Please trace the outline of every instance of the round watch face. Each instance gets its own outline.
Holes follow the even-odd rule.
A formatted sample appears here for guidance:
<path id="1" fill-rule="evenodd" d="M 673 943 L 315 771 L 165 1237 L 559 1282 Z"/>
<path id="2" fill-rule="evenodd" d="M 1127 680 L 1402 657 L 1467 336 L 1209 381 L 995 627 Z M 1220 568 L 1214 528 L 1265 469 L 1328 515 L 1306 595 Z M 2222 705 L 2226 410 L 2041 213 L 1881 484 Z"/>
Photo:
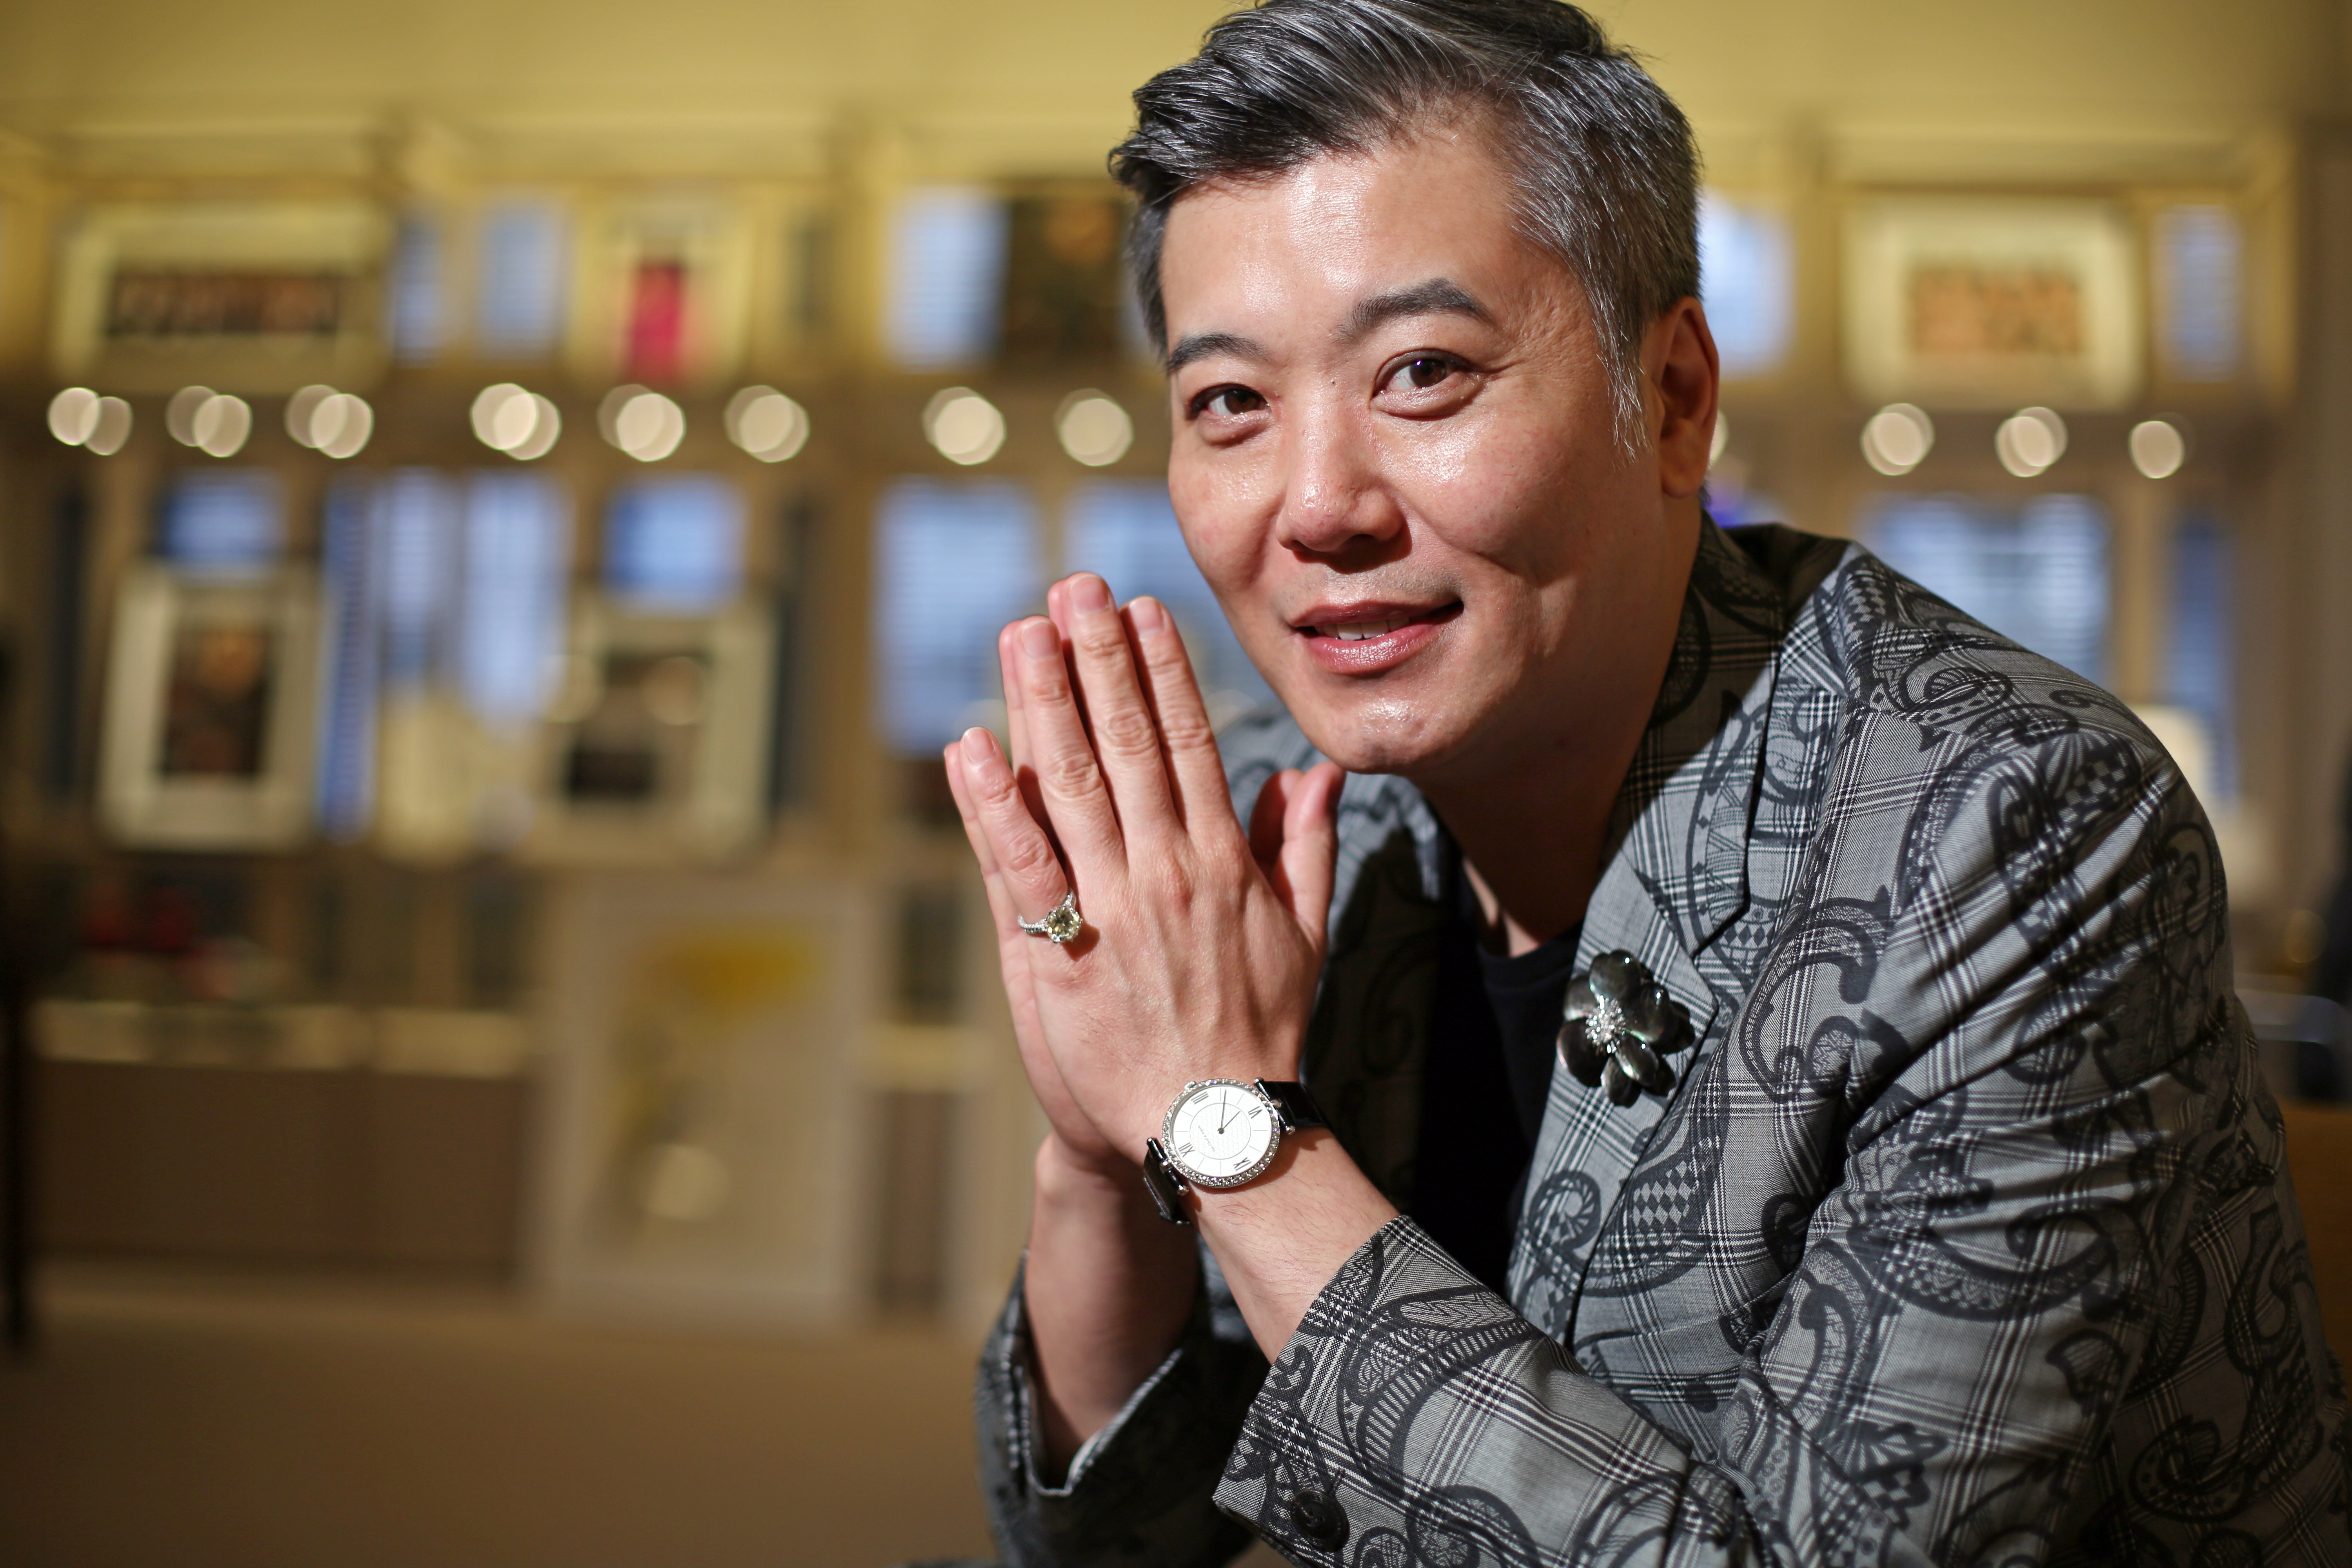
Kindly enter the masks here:
<path id="1" fill-rule="evenodd" d="M 1165 1119 L 1161 1142 L 1169 1160 L 1190 1183 L 1211 1188 L 1237 1186 L 1261 1174 L 1272 1162 L 1280 1138 L 1280 1125 L 1273 1106 L 1249 1084 L 1234 1080 L 1213 1080 L 1188 1085 L 1173 1104 Z"/>

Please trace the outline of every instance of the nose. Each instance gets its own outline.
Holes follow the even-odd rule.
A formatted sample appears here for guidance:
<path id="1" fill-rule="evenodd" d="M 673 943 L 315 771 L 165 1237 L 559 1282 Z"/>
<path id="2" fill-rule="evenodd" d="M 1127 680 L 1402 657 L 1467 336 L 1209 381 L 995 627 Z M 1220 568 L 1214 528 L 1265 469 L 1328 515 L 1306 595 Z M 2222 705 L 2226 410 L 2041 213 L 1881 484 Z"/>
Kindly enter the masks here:
<path id="1" fill-rule="evenodd" d="M 1322 406 L 1294 416 L 1285 433 L 1283 500 L 1276 528 L 1281 544 L 1295 553 L 1327 557 L 1376 551 L 1402 534 L 1405 520 L 1382 479 L 1376 451 L 1367 433 L 1341 409 Z"/>

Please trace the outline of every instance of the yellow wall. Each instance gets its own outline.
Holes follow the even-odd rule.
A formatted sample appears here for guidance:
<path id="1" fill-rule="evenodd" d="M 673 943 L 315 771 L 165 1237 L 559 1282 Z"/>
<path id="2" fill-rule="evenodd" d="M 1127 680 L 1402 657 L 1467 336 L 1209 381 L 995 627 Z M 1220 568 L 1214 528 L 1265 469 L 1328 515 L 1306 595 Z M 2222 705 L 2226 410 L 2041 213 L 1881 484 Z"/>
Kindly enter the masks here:
<path id="1" fill-rule="evenodd" d="M 821 157 L 824 129 L 847 110 L 909 125 L 947 158 L 978 155 L 1024 165 L 1091 163 L 1122 122 L 1127 91 L 1153 68 L 1181 58 L 1222 6 L 1186 0 L 811 5 L 681 0 L 655 4 L 453 0 L 340 6 L 247 0 L 194 5 L 152 0 L 21 0 L 0 10 L 0 122 L 68 165 L 88 170 L 152 167 L 154 159 L 283 169 L 289 162 L 350 167 L 393 129 L 418 121 L 444 125 L 474 156 L 528 163 L 603 153 L 634 141 L 640 157 L 672 167 Z M 2130 148 L 2160 158 L 2346 103 L 2351 9 L 2340 1 L 1995 0 L 1963 5 L 1862 0 L 1620 0 L 1596 8 L 1618 36 L 1640 48 L 1702 125 L 1727 136 L 1801 127 L 1836 148 L 1873 142 L 1923 161 L 1965 142 L 1993 162 L 2025 143 Z"/>

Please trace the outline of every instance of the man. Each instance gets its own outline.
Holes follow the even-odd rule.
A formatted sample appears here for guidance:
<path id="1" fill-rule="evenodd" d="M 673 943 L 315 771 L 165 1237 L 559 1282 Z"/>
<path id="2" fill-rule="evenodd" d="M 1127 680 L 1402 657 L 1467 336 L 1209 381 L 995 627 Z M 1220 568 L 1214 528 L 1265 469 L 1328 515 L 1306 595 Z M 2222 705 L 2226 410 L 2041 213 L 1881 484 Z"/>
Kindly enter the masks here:
<path id="1" fill-rule="evenodd" d="M 1116 168 L 1139 198 L 1136 272 L 1169 366 L 1176 513 L 1237 635 L 1288 709 L 1214 738 L 1166 611 L 1075 576 L 1002 639 L 1011 753 L 974 730 L 945 759 L 990 893 L 1024 1065 L 1047 1119 L 1024 1273 L 982 1365 L 980 1412 L 990 1504 L 1006 1557 L 1018 1564 L 1217 1563 L 1258 1536 L 1312 1564 L 2349 1562 L 2341 1384 L 2321 1338 L 2278 1126 L 2231 987 L 2225 895 L 2210 831 L 2170 762 L 2113 698 L 1990 633 L 1857 550 L 1774 529 L 1727 536 L 1701 510 L 1718 371 L 1696 291 L 1693 151 L 1679 111 L 1582 14 L 1548 0 L 1268 0 L 1146 87 Z"/>

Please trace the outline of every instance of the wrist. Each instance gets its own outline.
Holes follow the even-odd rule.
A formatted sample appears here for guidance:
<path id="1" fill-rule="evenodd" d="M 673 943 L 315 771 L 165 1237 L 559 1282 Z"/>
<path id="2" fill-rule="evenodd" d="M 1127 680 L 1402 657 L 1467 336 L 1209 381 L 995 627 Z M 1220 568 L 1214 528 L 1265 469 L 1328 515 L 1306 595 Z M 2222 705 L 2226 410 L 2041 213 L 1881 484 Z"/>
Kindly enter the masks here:
<path id="1" fill-rule="evenodd" d="M 1268 1171 L 1243 1187 L 1191 1195 L 1201 1237 L 1217 1260 L 1259 1347 L 1270 1361 L 1278 1359 L 1310 1306 L 1349 1258 L 1399 1213 L 1362 1173 L 1328 1129 L 1315 1129 L 1287 1141 Z"/>
<path id="2" fill-rule="evenodd" d="M 1111 1201 L 1126 1206 L 1139 1184 L 1139 1167 L 1134 1158 L 1112 1150 L 1092 1154 L 1077 1151 L 1050 1131 L 1037 1150 L 1034 1172 L 1037 1199 L 1041 1204 L 1058 1208 L 1099 1208 Z"/>
<path id="3" fill-rule="evenodd" d="M 1208 1192 L 1229 1192 L 1245 1187 L 1270 1171 L 1287 1145 L 1299 1135 L 1328 1127 L 1323 1113 L 1303 1084 L 1289 1080 L 1217 1079 L 1189 1083 L 1167 1115 L 1164 1131 L 1148 1142 L 1141 1168 L 1145 1185 L 1161 1219 L 1181 1226 L 1190 1224 L 1199 1201 L 1191 1194 Z"/>
<path id="4" fill-rule="evenodd" d="M 1035 1160 L 1036 1183 L 1024 1289 L 1039 1419 L 1038 1473 L 1050 1485 L 1060 1485 L 1065 1468 L 1085 1440 L 1106 1426 L 1178 1342 L 1198 1299 L 1198 1246 L 1193 1233 L 1166 1226 L 1153 1214 L 1135 1165 L 1114 1173 L 1106 1159 L 1087 1157 L 1050 1135 L 1040 1144 Z"/>

